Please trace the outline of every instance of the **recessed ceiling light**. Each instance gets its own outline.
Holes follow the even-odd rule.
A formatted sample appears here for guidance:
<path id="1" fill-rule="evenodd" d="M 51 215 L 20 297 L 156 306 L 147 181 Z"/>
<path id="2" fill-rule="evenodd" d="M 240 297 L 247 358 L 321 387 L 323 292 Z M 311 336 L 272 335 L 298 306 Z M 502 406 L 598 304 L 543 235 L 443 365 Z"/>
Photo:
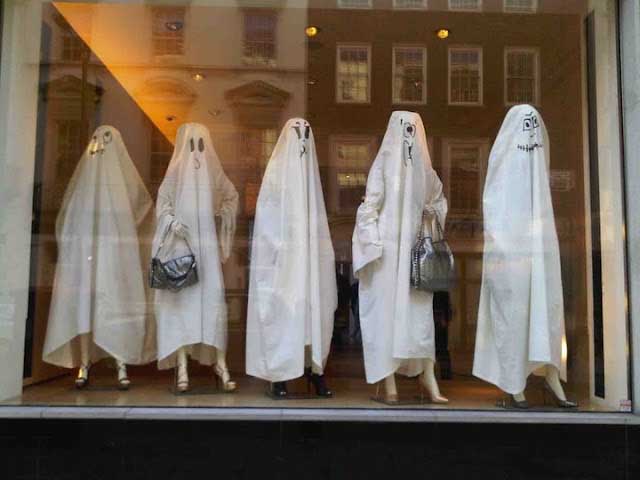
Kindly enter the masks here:
<path id="1" fill-rule="evenodd" d="M 440 28 L 442 29 L 438 29 L 436 32 L 437 37 L 442 40 L 447 39 L 450 35 L 450 30 L 445 28 Z"/>
<path id="2" fill-rule="evenodd" d="M 314 26 L 309 26 L 305 29 L 305 33 L 307 37 L 311 38 L 316 36 L 320 31 L 320 30 L 318 27 Z"/>
<path id="3" fill-rule="evenodd" d="M 200 82 L 205 79 L 205 76 L 203 74 L 199 73 L 195 73 L 192 75 L 192 79 L 197 82 Z"/>
<path id="4" fill-rule="evenodd" d="M 170 122 L 172 122 L 177 118 L 173 115 L 168 115 L 167 117 L 166 115 L 166 120 Z"/>

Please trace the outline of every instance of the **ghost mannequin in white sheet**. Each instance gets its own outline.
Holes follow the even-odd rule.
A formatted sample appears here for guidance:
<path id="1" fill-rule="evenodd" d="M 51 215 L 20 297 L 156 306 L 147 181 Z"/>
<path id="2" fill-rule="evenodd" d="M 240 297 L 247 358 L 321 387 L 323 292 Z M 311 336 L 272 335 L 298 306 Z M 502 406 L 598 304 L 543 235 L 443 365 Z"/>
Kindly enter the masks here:
<path id="1" fill-rule="evenodd" d="M 58 244 L 58 257 L 43 356 L 46 362 L 68 368 L 79 367 L 76 385 L 80 389 L 88 383 L 90 366 L 103 358 L 112 357 L 117 361 L 119 389 L 129 388 L 126 365 L 147 363 L 155 358 L 155 349 L 146 349 L 145 336 L 149 328 L 149 317 L 146 310 L 145 278 L 139 249 L 138 228 L 153 206 L 151 198 L 129 155 L 118 130 L 110 126 L 100 126 L 94 133 L 74 172 L 66 191 L 56 223 L 56 237 Z"/>
<path id="2" fill-rule="evenodd" d="M 157 252 L 162 243 L 164 253 L 170 256 L 194 252 L 200 281 L 179 291 L 156 290 L 154 302 L 158 332 L 158 367 L 164 369 L 177 366 L 176 390 L 183 392 L 189 389 L 187 362 L 189 356 L 203 365 L 214 366 L 214 373 L 221 379 L 224 391 L 234 391 L 237 385 L 231 381 L 226 361 L 227 339 L 227 310 L 221 265 L 230 255 L 236 224 L 238 194 L 224 172 L 206 126 L 189 122 L 179 128 L 173 155 L 158 193 L 156 212 L 158 223 L 152 251 Z M 216 227 L 215 216 L 220 217 L 220 229 Z"/>
<path id="3" fill-rule="evenodd" d="M 520 105 L 512 108 L 507 114 L 490 153 L 487 176 L 483 195 L 484 241 L 483 271 L 473 371 L 474 375 L 497 386 L 511 395 L 516 408 L 528 408 L 524 392 L 528 376 L 534 372 L 544 374 L 546 386 L 552 393 L 560 407 L 571 408 L 577 404 L 567 401 L 560 379 L 566 380 L 566 357 L 563 353 L 565 334 L 563 295 L 559 247 L 549 183 L 550 146 L 546 127 L 539 112 L 530 105 Z"/>
<path id="4" fill-rule="evenodd" d="M 392 113 L 381 147 L 369 173 L 365 199 L 358 209 L 353 239 L 353 266 L 355 276 L 359 278 L 359 307 L 367 383 L 377 383 L 384 379 L 387 401 L 398 401 L 395 373 L 418 377 L 419 388 L 427 393 L 433 403 L 447 403 L 447 399 L 441 395 L 435 376 L 435 330 L 433 310 L 433 293 L 413 289 L 410 284 L 411 251 L 424 218 L 431 220 L 425 223 L 426 229 L 436 221 L 444 228 L 447 211 L 447 202 L 443 194 L 442 184 L 431 164 L 424 127 L 420 116 L 414 112 L 398 111 Z"/>
<path id="5" fill-rule="evenodd" d="M 286 381 L 306 375 L 320 397 L 330 397 L 332 393 L 325 384 L 323 375 L 330 349 L 337 299 L 337 291 L 334 252 L 330 235 L 312 129 L 304 119 L 294 118 L 285 124 L 265 171 L 257 203 L 251 255 L 251 265 L 248 303 L 246 363 L 248 374 L 271 382 L 271 395 L 280 398 L 288 396 Z"/>

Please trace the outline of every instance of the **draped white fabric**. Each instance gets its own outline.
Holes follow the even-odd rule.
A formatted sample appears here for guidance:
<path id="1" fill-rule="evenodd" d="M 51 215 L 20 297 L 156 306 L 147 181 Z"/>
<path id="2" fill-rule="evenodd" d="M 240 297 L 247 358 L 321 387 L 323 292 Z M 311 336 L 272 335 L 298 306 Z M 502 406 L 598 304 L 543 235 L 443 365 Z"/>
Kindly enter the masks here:
<path id="1" fill-rule="evenodd" d="M 491 151 L 483 198 L 483 207 L 485 239 L 482 282 L 473 372 L 476 376 L 499 386 L 503 391 L 513 394 L 523 392 L 529 374 L 541 366 L 552 365 L 560 370 L 561 378 L 566 379 L 566 358 L 563 358 L 562 349 L 565 334 L 563 296 L 559 250 L 549 183 L 549 140 L 544 122 L 535 108 L 527 105 L 515 106 L 508 112 Z"/>
<path id="2" fill-rule="evenodd" d="M 334 253 L 330 235 L 320 179 L 313 134 L 308 123 L 302 119 L 291 119 L 284 126 L 265 172 L 258 198 L 252 244 L 247 327 L 246 369 L 247 374 L 270 381 L 284 381 L 302 376 L 305 365 L 305 346 L 310 346 L 312 363 L 316 370 L 323 370 L 329 354 L 337 296 Z"/>
<path id="3" fill-rule="evenodd" d="M 146 306 L 145 280 L 139 246 L 138 227 L 152 207 L 152 201 L 118 131 L 111 126 L 102 126 L 96 130 L 76 169 L 66 190 L 56 224 L 56 237 L 58 244 L 58 256 L 43 358 L 47 362 L 68 368 L 79 366 L 81 361 L 79 335 L 90 334 L 92 340 L 90 358 L 93 362 L 108 356 L 130 363 L 145 363 L 155 358 L 155 351 L 144 349 L 149 317 Z"/>
<path id="4" fill-rule="evenodd" d="M 227 308 L 221 263 L 229 257 L 235 232 L 238 203 L 238 194 L 224 172 L 206 126 L 189 122 L 178 129 L 174 152 L 158 194 L 156 213 L 158 222 L 152 248 L 155 255 L 164 237 L 165 242 L 158 256 L 163 260 L 186 254 L 190 245 L 196 258 L 199 282 L 178 292 L 156 290 L 154 303 L 157 323 L 158 365 L 161 369 L 173 367 L 176 362 L 176 351 L 185 346 L 193 358 L 206 365 L 213 365 L 216 360 L 216 349 L 227 350 Z M 171 230 L 172 221 L 182 225 L 187 233 L 186 240 Z M 220 229 L 216 225 L 215 216 L 220 216 Z"/>
<path id="5" fill-rule="evenodd" d="M 419 115 L 411 112 L 397 111 L 392 114 L 380 149 L 369 173 L 365 199 L 358 209 L 353 241 L 353 266 L 355 275 L 359 278 L 359 307 L 367 382 L 374 383 L 397 371 L 412 376 L 422 372 L 423 359 L 435 359 L 435 332 L 432 303 L 434 294 L 415 290 L 410 285 L 411 251 L 422 223 L 423 211 L 429 212 L 427 219 L 434 219 L 434 214 L 444 229 L 448 204 L 443 194 L 442 184 L 431 164 L 423 123 Z"/>

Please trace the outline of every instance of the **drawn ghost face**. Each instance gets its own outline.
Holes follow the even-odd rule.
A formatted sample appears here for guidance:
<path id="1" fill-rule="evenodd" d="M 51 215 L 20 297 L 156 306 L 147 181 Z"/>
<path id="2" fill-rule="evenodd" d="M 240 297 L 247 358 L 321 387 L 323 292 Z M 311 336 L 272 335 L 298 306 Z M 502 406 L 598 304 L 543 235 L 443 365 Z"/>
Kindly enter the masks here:
<path id="1" fill-rule="evenodd" d="M 103 154 L 105 149 L 107 145 L 111 143 L 113 139 L 113 134 L 111 130 L 107 129 L 102 132 L 102 134 L 94 134 L 91 140 L 89 147 L 89 152 L 92 156 L 98 153 Z"/>
<path id="2" fill-rule="evenodd" d="M 408 121 L 401 119 L 400 121 L 402 130 L 403 140 L 403 161 L 406 167 L 409 163 L 413 164 L 413 158 L 414 144 L 416 132 L 416 125 Z"/>
<path id="3" fill-rule="evenodd" d="M 529 133 L 529 138 L 534 138 L 536 131 L 539 127 L 539 123 L 537 115 L 531 112 L 531 113 L 525 115 L 523 122 L 523 131 Z"/>
<path id="4" fill-rule="evenodd" d="M 299 153 L 301 159 L 307 152 L 307 145 L 310 135 L 310 125 L 305 121 L 296 121 L 292 128 L 295 132 L 297 136 L 299 143 L 300 148 Z"/>
<path id="5" fill-rule="evenodd" d="M 201 166 L 200 156 L 204 154 L 205 150 L 205 145 L 203 137 L 194 136 L 194 137 L 189 138 L 188 144 L 189 144 L 190 157 L 194 159 L 196 169 L 199 169 Z"/>

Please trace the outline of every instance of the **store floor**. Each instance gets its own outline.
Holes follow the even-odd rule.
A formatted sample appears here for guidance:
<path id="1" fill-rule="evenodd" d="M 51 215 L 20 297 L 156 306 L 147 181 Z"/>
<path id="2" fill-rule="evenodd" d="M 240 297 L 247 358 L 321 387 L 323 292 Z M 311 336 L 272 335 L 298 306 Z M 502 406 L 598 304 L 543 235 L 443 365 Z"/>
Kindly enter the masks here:
<path id="1" fill-rule="evenodd" d="M 92 375 L 90 387 L 85 390 L 74 389 L 73 376 L 65 376 L 46 382 L 26 387 L 22 396 L 3 403 L 7 405 L 163 407 L 238 407 L 345 408 L 422 408 L 484 410 L 501 410 L 497 404 L 505 398 L 504 394 L 494 387 L 471 377 L 454 375 L 454 379 L 440 382 L 441 391 L 451 401 L 446 405 L 420 404 L 416 380 L 398 377 L 398 387 L 402 399 L 408 402 L 401 405 L 391 406 L 372 400 L 377 388 L 357 378 L 328 378 L 328 384 L 335 393 L 331 399 L 273 400 L 265 394 L 266 382 L 246 377 L 235 378 L 238 384 L 237 392 L 230 394 L 210 393 L 190 394 L 174 394 L 171 390 L 172 375 L 132 377 L 131 389 L 125 392 L 115 389 L 115 375 Z M 540 378 L 531 378 L 526 394 L 532 410 L 556 410 L 551 398 L 543 393 L 543 385 Z M 215 385 L 213 378 L 200 375 L 191 377 L 191 385 L 195 392 Z M 307 392 L 306 382 L 301 380 L 289 383 L 289 392 Z M 596 411 L 596 407 L 584 399 L 577 399 L 580 404 L 579 411 Z M 570 399 L 576 398 L 568 392 Z"/>

